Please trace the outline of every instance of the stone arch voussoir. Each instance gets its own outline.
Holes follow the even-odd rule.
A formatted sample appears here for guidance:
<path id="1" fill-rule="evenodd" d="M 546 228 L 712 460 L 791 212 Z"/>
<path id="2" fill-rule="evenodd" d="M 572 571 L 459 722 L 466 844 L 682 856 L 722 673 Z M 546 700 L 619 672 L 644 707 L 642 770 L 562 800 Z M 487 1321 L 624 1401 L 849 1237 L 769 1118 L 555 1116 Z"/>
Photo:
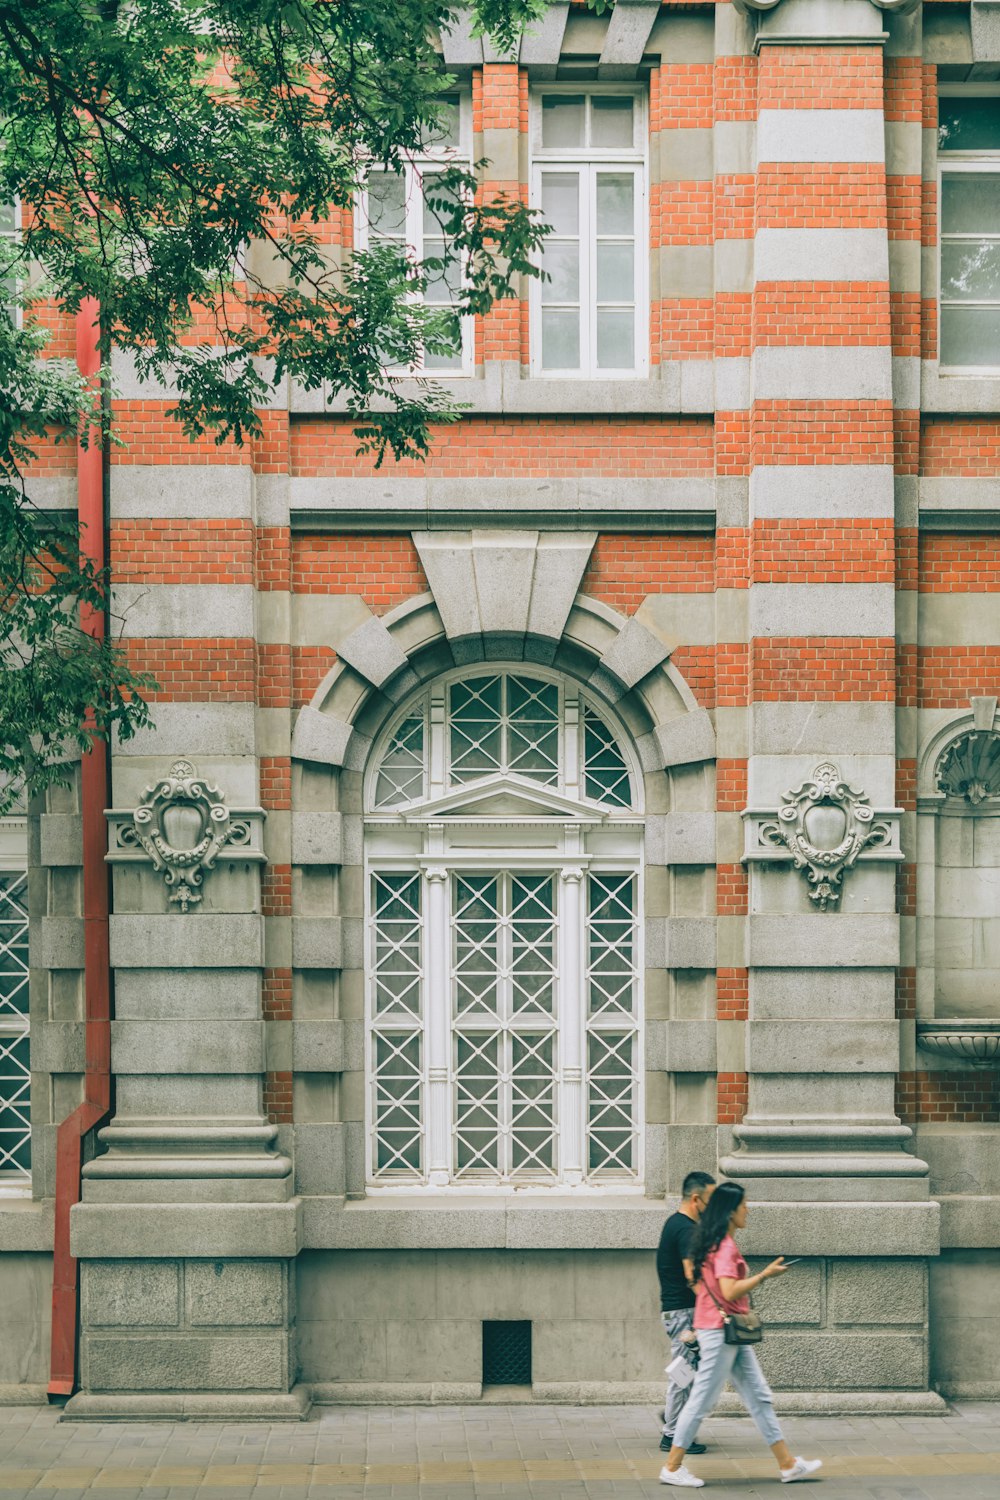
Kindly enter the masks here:
<path id="1" fill-rule="evenodd" d="M 670 648 L 640 622 L 578 592 L 596 537 L 595 533 L 488 530 L 413 534 L 431 588 L 381 617 L 370 616 L 337 646 L 338 659 L 296 719 L 292 742 L 292 759 L 361 770 L 382 721 L 422 682 L 453 665 L 493 660 L 532 661 L 554 666 L 583 681 L 627 722 L 646 772 L 714 760 L 715 738 L 712 721 L 670 659 Z"/>

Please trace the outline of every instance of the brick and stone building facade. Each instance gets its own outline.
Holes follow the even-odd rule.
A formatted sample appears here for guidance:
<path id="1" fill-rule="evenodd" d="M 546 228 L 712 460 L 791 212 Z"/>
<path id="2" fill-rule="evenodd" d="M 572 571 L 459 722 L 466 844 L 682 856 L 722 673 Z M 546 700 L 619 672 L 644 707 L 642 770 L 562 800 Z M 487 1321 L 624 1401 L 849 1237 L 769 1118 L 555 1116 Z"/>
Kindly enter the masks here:
<path id="1" fill-rule="evenodd" d="M 557 2 L 511 58 L 459 27 L 442 40 L 443 63 L 456 78 L 454 145 L 552 219 L 551 281 L 477 321 L 451 382 L 469 410 L 437 438 L 428 463 L 369 466 L 339 405 L 283 389 L 263 415 L 264 438 L 242 448 L 187 441 L 166 414 L 171 396 L 120 373 L 106 545 L 132 660 L 156 675 L 155 729 L 114 750 L 110 808 L 113 1111 L 87 1155 L 71 1235 L 80 1273 L 78 1416 L 178 1413 L 298 1415 L 315 1401 L 478 1399 L 499 1323 L 531 1323 L 531 1380 L 538 1399 L 606 1401 L 658 1395 L 663 1354 L 651 1257 L 668 1199 L 693 1166 L 731 1174 L 751 1196 L 748 1253 L 805 1257 L 765 1298 L 765 1368 L 788 1406 L 933 1411 L 938 1391 L 996 1396 L 996 1309 L 1000 1287 L 1000 1072 L 989 1064 L 1000 1028 L 1000 22 L 997 4 L 898 0 L 620 0 L 608 16 Z M 75 786 L 2 831 L 8 897 L 31 927 L 31 1194 L 0 1199 L 4 1385 L 42 1392 L 50 1375 L 38 1321 L 50 1298 L 58 1125 L 79 1103 L 87 1062 L 79 792 Z M 331 242 L 410 231 L 413 206 L 381 209 L 330 226 Z M 64 449 L 52 449 L 33 478 L 40 502 L 72 508 L 76 476 Z M 186 850 L 215 831 L 201 883 L 149 837 Z"/>

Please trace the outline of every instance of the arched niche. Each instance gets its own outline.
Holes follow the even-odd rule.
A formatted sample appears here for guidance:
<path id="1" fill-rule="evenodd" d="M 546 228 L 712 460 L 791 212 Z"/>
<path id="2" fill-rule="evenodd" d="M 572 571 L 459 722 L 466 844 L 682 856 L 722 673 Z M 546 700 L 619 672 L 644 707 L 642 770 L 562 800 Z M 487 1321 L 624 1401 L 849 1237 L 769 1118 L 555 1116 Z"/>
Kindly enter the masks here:
<path id="1" fill-rule="evenodd" d="M 918 771 L 918 1014 L 922 1021 L 962 1018 L 989 1020 L 1000 1018 L 1000 725 L 996 698 L 973 698 L 970 710 L 941 725 L 925 747 Z"/>

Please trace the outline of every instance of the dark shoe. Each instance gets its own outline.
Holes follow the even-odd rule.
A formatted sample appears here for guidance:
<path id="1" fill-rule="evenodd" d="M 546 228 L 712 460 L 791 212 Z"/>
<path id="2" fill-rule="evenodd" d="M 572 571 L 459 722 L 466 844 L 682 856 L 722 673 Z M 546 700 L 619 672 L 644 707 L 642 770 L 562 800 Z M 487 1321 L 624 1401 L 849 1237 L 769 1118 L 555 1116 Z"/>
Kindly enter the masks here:
<path id="1" fill-rule="evenodd" d="M 707 1449 L 705 1444 L 694 1441 L 686 1451 L 687 1455 L 699 1455 L 705 1453 Z M 669 1452 L 673 1445 L 673 1436 L 664 1434 L 661 1438 L 660 1445 L 660 1451 Z"/>

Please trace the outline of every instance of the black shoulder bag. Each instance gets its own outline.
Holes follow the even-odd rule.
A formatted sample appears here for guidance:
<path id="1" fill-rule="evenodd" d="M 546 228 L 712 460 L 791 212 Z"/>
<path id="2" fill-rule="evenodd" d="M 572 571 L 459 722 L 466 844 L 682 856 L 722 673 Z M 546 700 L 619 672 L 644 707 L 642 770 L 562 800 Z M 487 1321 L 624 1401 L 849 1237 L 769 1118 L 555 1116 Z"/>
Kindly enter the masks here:
<path id="1" fill-rule="evenodd" d="M 728 1345 L 753 1345 L 761 1342 L 764 1335 L 763 1323 L 760 1317 L 753 1309 L 751 1300 L 750 1311 L 745 1313 L 727 1312 L 712 1292 L 703 1276 L 704 1287 L 721 1314 L 724 1332 L 724 1342 Z"/>

